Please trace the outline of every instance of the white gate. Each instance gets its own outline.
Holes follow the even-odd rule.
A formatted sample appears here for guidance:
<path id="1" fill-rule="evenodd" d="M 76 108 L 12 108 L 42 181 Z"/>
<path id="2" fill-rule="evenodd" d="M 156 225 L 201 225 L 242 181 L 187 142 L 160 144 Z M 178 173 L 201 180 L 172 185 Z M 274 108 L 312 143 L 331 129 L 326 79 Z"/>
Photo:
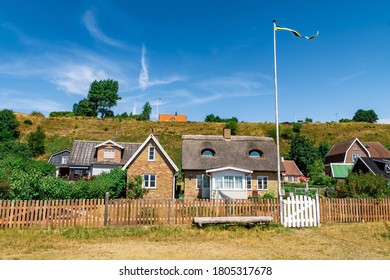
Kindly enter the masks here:
<path id="1" fill-rule="evenodd" d="M 320 225 L 320 219 L 319 202 L 318 195 L 314 198 L 307 196 L 299 195 L 295 195 L 283 200 L 282 205 L 282 224 L 286 227 L 314 227 Z"/>

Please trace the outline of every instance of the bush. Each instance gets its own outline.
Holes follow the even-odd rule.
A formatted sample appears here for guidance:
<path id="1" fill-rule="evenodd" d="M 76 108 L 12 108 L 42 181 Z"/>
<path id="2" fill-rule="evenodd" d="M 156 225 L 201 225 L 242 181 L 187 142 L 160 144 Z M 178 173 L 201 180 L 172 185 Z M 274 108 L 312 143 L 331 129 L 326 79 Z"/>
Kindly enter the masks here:
<path id="1" fill-rule="evenodd" d="M 378 198 L 382 198 L 390 196 L 390 186 L 388 181 L 384 177 L 379 175 L 375 176 L 374 174 L 370 173 L 362 174 L 364 173 L 351 173 L 344 182 L 338 183 L 335 188 L 334 195 L 336 197 L 344 198 L 348 197 L 353 198 L 363 198 L 367 197 Z"/>
<path id="2" fill-rule="evenodd" d="M 46 136 L 41 127 L 39 126 L 38 126 L 35 132 L 31 132 L 28 136 L 27 140 L 31 151 L 34 157 L 41 155 L 45 153 L 45 140 Z"/>
<path id="3" fill-rule="evenodd" d="M 134 199 L 143 198 L 143 197 L 147 191 L 148 190 L 143 189 L 142 186 L 142 177 L 139 175 L 135 176 L 134 175 L 133 179 L 128 182 L 127 193 L 127 198 Z"/>
<path id="4" fill-rule="evenodd" d="M 74 113 L 70 111 L 54 111 L 49 114 L 49 117 L 70 117 L 74 116 Z"/>
<path id="5" fill-rule="evenodd" d="M 28 125 L 32 125 L 33 123 L 31 120 L 27 119 L 25 121 L 24 119 L 24 124 Z"/>

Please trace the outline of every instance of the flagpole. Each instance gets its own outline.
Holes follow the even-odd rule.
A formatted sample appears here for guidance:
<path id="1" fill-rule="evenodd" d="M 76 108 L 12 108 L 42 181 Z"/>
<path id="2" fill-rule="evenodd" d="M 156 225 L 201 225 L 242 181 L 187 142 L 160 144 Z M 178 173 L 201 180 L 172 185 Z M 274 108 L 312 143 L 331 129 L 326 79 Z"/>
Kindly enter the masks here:
<path id="1" fill-rule="evenodd" d="M 276 47 L 276 22 L 277 21 L 273 20 L 274 42 L 274 80 L 275 102 L 275 117 L 276 135 L 277 157 L 277 179 L 278 189 L 279 211 L 281 224 L 284 224 L 283 208 L 282 199 L 281 185 L 281 181 L 280 154 L 279 133 L 278 107 L 278 93 L 277 80 Z"/>
<path id="2" fill-rule="evenodd" d="M 278 196 L 281 197 L 281 181 L 280 154 L 279 133 L 278 107 L 278 97 L 277 76 L 276 55 L 276 22 L 277 21 L 273 20 L 274 41 L 274 81 L 275 101 L 275 114 L 276 136 L 277 156 L 277 174 L 278 192 Z"/>

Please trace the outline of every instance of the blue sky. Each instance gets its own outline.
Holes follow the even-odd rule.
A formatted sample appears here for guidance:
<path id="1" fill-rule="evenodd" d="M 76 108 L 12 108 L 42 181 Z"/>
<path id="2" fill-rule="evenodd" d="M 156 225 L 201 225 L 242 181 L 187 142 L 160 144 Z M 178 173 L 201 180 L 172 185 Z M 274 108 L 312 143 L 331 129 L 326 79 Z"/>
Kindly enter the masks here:
<path id="1" fill-rule="evenodd" d="M 212 113 L 224 118 L 237 117 L 239 121 L 254 122 L 275 122 L 273 71 L 273 19 L 279 25 L 297 30 L 303 35 L 313 36 L 319 29 L 320 35 L 313 41 L 298 38 L 288 31 L 277 31 L 277 60 L 280 121 L 296 121 L 308 117 L 320 122 L 335 121 L 342 118 L 351 118 L 358 109 L 374 109 L 382 122 L 390 122 L 388 95 L 390 91 L 390 1 L 328 1 L 192 0 L 94 1 L 90 0 L 46 1 L 10 1 L 0 0 L 0 109 L 5 108 L 24 113 L 39 111 L 47 115 L 52 111 L 72 111 L 72 106 L 87 95 L 90 83 L 94 80 L 113 79 L 119 81 L 119 94 L 122 98 L 114 109 L 115 114 L 126 112 L 140 113 L 146 101 L 152 105 L 152 119 L 156 119 L 158 98 L 158 112 L 186 114 L 190 121 L 203 121 L 205 116 Z"/>

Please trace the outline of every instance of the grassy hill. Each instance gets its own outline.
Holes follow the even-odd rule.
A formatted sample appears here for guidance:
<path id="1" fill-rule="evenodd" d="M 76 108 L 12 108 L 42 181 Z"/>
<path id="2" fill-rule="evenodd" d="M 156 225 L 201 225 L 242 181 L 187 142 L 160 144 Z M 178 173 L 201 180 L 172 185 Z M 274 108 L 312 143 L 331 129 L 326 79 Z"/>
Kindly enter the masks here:
<path id="1" fill-rule="evenodd" d="M 25 114 L 15 113 L 20 125 L 19 129 L 21 141 L 25 143 L 28 133 L 35 131 L 37 125 L 41 126 L 46 135 L 46 154 L 40 159 L 48 159 L 51 153 L 67 148 L 71 149 L 73 140 L 95 140 L 104 141 L 110 139 L 116 141 L 142 143 L 150 133 L 158 134 L 160 143 L 177 165 L 181 167 L 181 136 L 187 134 L 221 135 L 225 123 L 189 122 L 182 123 L 166 122 L 125 120 L 89 118 L 81 117 L 55 117 L 47 118 L 39 114 Z M 316 146 L 321 142 L 326 142 L 331 145 L 356 138 L 365 141 L 378 141 L 390 149 L 390 125 L 386 124 L 352 123 L 302 123 L 301 134 L 309 138 Z M 271 123 L 239 123 L 237 135 L 260 136 L 270 136 L 275 135 L 275 125 Z M 288 139 L 280 138 L 281 154 L 286 155 L 289 149 Z M 280 124 L 280 132 L 291 130 L 292 124 Z M 24 122 L 29 119 L 33 124 Z"/>

